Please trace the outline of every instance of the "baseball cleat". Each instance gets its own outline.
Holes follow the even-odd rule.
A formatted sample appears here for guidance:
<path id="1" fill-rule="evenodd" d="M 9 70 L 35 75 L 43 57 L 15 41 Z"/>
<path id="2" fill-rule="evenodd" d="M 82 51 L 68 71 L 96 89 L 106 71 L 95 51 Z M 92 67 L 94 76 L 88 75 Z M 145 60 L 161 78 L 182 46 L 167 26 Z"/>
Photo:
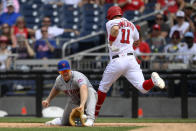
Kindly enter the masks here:
<path id="1" fill-rule="evenodd" d="M 151 78 L 155 86 L 157 86 L 162 89 L 165 87 L 165 83 L 163 79 L 161 78 L 160 77 L 157 72 L 153 72 L 151 76 Z"/>
<path id="2" fill-rule="evenodd" d="M 56 118 L 50 121 L 48 121 L 44 124 L 47 125 L 61 125 L 62 123 L 61 122 L 61 118 Z"/>
<path id="3" fill-rule="evenodd" d="M 92 119 L 87 119 L 87 120 L 84 124 L 84 126 L 88 127 L 92 127 L 94 124 L 94 120 Z"/>

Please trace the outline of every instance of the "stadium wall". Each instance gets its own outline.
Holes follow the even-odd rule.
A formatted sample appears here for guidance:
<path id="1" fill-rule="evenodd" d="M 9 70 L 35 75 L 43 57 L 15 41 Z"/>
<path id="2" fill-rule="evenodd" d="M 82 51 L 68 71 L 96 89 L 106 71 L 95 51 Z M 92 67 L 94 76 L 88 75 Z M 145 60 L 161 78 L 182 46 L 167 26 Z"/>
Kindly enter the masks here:
<path id="1" fill-rule="evenodd" d="M 142 110 L 142 114 L 139 115 L 139 117 L 148 118 L 181 118 L 181 109 L 180 98 L 155 97 L 139 97 L 139 109 Z M 36 111 L 35 102 L 36 101 L 35 97 L 3 97 L 1 98 L 0 99 L 0 110 L 8 111 L 8 115 L 13 116 L 18 116 L 22 115 L 22 109 L 26 108 L 27 116 L 34 116 L 36 115 Z M 110 97 L 108 97 L 105 102 L 100 113 L 100 117 L 132 117 L 131 115 L 132 103 L 132 99 L 130 98 Z M 196 98 L 194 98 L 190 97 L 188 100 L 188 104 L 189 118 L 196 118 Z M 51 106 L 58 106 L 62 108 L 64 108 L 65 104 L 67 103 L 68 99 L 67 97 L 57 97 L 52 101 Z"/>

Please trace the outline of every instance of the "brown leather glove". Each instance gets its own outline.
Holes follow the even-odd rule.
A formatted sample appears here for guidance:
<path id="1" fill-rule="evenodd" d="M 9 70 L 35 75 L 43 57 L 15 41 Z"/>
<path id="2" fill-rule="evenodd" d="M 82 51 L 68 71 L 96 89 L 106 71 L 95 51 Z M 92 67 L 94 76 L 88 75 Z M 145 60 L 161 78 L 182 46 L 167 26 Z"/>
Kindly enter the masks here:
<path id="1" fill-rule="evenodd" d="M 71 126 L 84 126 L 85 120 L 83 117 L 83 115 L 84 113 L 76 107 L 77 108 L 73 108 L 71 113 L 70 114 L 69 118 L 69 122 Z"/>

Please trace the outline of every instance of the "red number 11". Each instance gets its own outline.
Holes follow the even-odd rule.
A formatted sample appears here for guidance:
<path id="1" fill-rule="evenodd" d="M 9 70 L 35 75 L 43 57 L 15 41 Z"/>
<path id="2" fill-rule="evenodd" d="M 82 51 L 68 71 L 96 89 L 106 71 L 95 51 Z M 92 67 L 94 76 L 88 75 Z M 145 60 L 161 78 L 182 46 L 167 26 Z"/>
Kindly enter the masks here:
<path id="1" fill-rule="evenodd" d="M 130 34 L 130 30 L 129 29 L 125 30 L 127 29 L 121 29 L 122 33 L 122 38 L 120 42 L 126 44 L 130 44 L 129 38 Z M 127 30 L 127 34 L 126 39 L 125 41 L 125 34 Z"/>

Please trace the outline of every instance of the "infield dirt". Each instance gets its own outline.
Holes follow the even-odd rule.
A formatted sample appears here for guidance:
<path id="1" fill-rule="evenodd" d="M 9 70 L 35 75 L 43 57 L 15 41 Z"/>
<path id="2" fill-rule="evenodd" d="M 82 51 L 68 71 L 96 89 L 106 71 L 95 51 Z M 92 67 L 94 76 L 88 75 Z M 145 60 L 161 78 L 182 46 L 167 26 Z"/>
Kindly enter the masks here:
<path id="1" fill-rule="evenodd" d="M 98 127 L 110 127 L 129 126 L 143 126 L 143 128 L 136 129 L 133 131 L 196 131 L 196 123 L 95 123 L 95 126 Z M 54 127 L 61 127 L 59 126 L 47 126 L 43 124 L 45 123 L 0 123 L 0 129 L 1 127 L 18 128 L 23 128 L 42 127 L 44 128 L 49 127 L 47 128 Z"/>

